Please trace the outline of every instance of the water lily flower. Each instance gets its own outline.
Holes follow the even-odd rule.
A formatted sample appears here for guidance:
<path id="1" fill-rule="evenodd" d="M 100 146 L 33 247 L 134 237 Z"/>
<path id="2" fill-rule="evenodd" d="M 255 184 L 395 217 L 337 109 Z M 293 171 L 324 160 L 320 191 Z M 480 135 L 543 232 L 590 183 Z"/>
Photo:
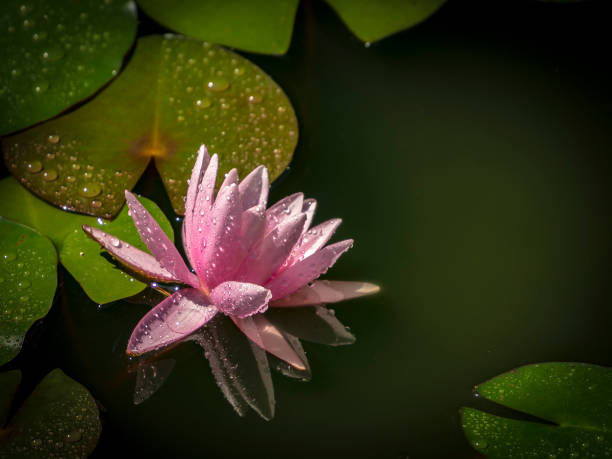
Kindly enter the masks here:
<path id="1" fill-rule="evenodd" d="M 118 260 L 129 268 L 154 281 L 185 285 L 151 309 L 138 323 L 132 333 L 127 346 L 127 354 L 140 355 L 186 339 L 220 313 L 226 315 L 253 343 L 299 370 L 306 369 L 306 364 L 281 331 L 263 314 L 269 306 L 288 307 L 325 304 L 374 293 L 379 290 L 376 285 L 360 282 L 315 281 L 354 243 L 350 239 L 326 245 L 341 221 L 333 219 L 310 228 L 316 206 L 315 199 L 304 199 L 302 192 L 290 195 L 266 209 L 269 187 L 267 168 L 259 166 L 240 182 L 236 169 L 232 169 L 225 177 L 215 196 L 218 161 L 217 155 L 210 156 L 203 145 L 198 152 L 185 200 L 185 215 L 182 230 L 183 247 L 193 271 L 187 265 L 174 245 L 153 218 L 132 193 L 125 191 L 130 213 L 141 237 L 152 254 L 142 251 L 97 228 L 84 225 L 83 230 Z"/>

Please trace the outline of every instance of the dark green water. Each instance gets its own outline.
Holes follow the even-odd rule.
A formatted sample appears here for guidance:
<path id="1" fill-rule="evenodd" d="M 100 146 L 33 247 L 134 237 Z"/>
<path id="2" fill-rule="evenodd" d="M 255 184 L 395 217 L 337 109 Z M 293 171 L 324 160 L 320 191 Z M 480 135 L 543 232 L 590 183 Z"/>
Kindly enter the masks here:
<path id="1" fill-rule="evenodd" d="M 336 349 L 305 342 L 314 378 L 307 384 L 274 375 L 277 403 L 275 420 L 266 423 L 254 414 L 238 418 L 216 386 L 200 348 L 188 343 L 167 352 L 177 365 L 165 385 L 144 404 L 132 405 L 134 377 L 126 373 L 124 351 L 131 329 L 148 308 L 121 302 L 99 309 L 84 296 L 79 298 L 73 280 L 63 273 L 70 300 L 57 302 L 50 318 L 54 338 L 50 353 L 71 376 L 84 383 L 104 407 L 104 430 L 95 458 L 124 453 L 152 457 L 449 457 L 472 458 L 477 456 L 462 436 L 458 410 L 463 405 L 482 406 L 470 394 L 473 385 L 514 367 L 537 361 L 583 361 L 612 366 L 610 267 L 612 240 L 611 198 L 612 96 L 610 89 L 608 17 L 611 9 L 605 0 L 573 5 L 523 1 L 483 2 L 451 1 L 426 23 L 365 49 L 322 2 L 306 2 L 300 7 L 291 51 L 283 58 L 248 55 L 283 87 L 294 104 L 300 123 L 300 142 L 289 171 L 273 186 L 272 201 L 298 190 L 319 200 L 318 221 L 338 216 L 345 220 L 335 240 L 353 236 L 357 244 L 327 275 L 327 279 L 368 280 L 383 286 L 380 295 L 337 305 L 337 315 L 358 337 L 355 345 Z M 152 169 L 136 189 L 171 209 Z"/>

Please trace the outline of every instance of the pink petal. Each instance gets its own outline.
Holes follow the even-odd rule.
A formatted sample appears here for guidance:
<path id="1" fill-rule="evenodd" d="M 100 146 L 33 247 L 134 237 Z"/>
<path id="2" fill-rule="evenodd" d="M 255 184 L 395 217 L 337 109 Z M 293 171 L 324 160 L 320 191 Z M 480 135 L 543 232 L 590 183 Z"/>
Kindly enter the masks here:
<path id="1" fill-rule="evenodd" d="M 240 238 L 243 251 L 247 254 L 252 249 L 255 243 L 263 237 L 265 225 L 265 207 L 257 205 L 244 211 L 241 217 L 241 236 Z"/>
<path id="2" fill-rule="evenodd" d="M 238 184 L 239 180 L 238 171 L 234 168 L 234 169 L 230 170 L 225 176 L 224 180 L 219 190 L 219 191 L 228 186 L 232 184 Z"/>
<path id="3" fill-rule="evenodd" d="M 242 206 L 238 190 L 238 185 L 232 184 L 221 190 L 211 211 L 205 216 L 201 225 L 198 230 L 200 245 L 193 247 L 195 268 L 200 278 L 209 290 L 229 278 L 236 270 L 244 257 L 244 253 L 240 243 Z"/>
<path id="4" fill-rule="evenodd" d="M 218 311 L 210 302 L 202 292 L 196 289 L 186 288 L 175 293 L 157 305 L 140 320 L 134 329 L 130 337 L 127 348 L 127 353 L 131 355 L 138 355 L 155 350 L 181 340 L 185 338 L 198 329 L 215 316 Z"/>
<path id="5" fill-rule="evenodd" d="M 159 262 L 161 266 L 182 282 L 197 287 L 200 285 L 197 279 L 189 270 L 177 249 L 151 215 L 137 199 L 133 194 L 126 190 L 125 193 L 131 216 L 139 233 L 141 238 L 145 243 L 153 255 Z"/>
<path id="6" fill-rule="evenodd" d="M 306 231 L 301 237 L 294 247 L 291 253 L 279 269 L 279 273 L 298 262 L 310 256 L 315 253 L 327 243 L 338 227 L 341 223 L 341 219 L 331 219 Z"/>
<path id="7" fill-rule="evenodd" d="M 215 153 L 211 158 L 205 171 L 204 171 L 202 179 L 198 186 L 194 204 L 192 225 L 191 223 L 191 229 L 187 228 L 185 234 L 186 238 L 183 240 L 190 240 L 184 246 L 188 257 L 191 262 L 193 267 L 197 264 L 196 260 L 201 250 L 201 238 L 204 233 L 203 227 L 205 218 L 211 211 L 213 204 L 213 199 L 218 168 L 218 157 Z"/>
<path id="8" fill-rule="evenodd" d="M 151 255 L 134 247 L 123 241 L 97 228 L 83 225 L 83 230 L 93 239 L 109 252 L 112 256 L 132 270 L 150 279 L 165 282 L 177 283 L 182 281 L 177 278 L 161 266 L 159 262 Z"/>
<path id="9" fill-rule="evenodd" d="M 285 297 L 322 275 L 333 265 L 340 256 L 352 246 L 353 240 L 348 239 L 325 247 L 309 257 L 299 261 L 276 276 L 270 281 L 263 285 L 271 290 L 273 295 L 273 300 Z"/>
<path id="10" fill-rule="evenodd" d="M 306 213 L 307 219 L 304 226 L 304 231 L 311 227 L 310 226 L 314 217 L 315 212 L 317 205 L 317 203 L 315 199 L 310 198 L 303 201 L 302 212 Z"/>
<path id="11" fill-rule="evenodd" d="M 265 208 L 267 201 L 269 189 L 269 179 L 267 169 L 263 166 L 259 166 L 243 179 L 239 186 L 240 193 L 243 205 L 243 209 L 245 210 L 257 205 L 261 206 Z"/>
<path id="12" fill-rule="evenodd" d="M 290 253 L 302 233 L 303 227 L 307 217 L 302 213 L 285 220 L 253 247 L 243 262 L 241 267 L 236 276 L 238 280 L 260 284 L 264 283 L 274 274 Z"/>
<path id="13" fill-rule="evenodd" d="M 210 161 L 210 157 L 204 144 L 199 148 L 196 161 L 190 179 L 185 202 L 185 216 L 183 224 L 183 242 L 186 252 L 189 253 L 190 239 L 184 236 L 187 234 L 191 234 L 193 225 L 193 216 L 195 204 L 199 186 Z"/>
<path id="14" fill-rule="evenodd" d="M 272 296 L 269 290 L 256 284 L 232 281 L 228 281 L 220 284 L 211 291 L 210 297 L 214 305 L 222 312 L 227 315 L 242 318 L 263 312 L 268 308 L 268 303 Z"/>
<path id="15" fill-rule="evenodd" d="M 245 318 L 232 318 L 237 327 L 253 342 L 266 351 L 285 361 L 297 369 L 304 371 L 307 367 L 292 347 L 277 328 L 261 314 L 259 314 Z"/>
<path id="16" fill-rule="evenodd" d="M 300 289 L 288 296 L 279 299 L 275 301 L 270 305 L 275 307 L 288 306 L 300 306 L 324 304 L 333 303 L 376 293 L 380 291 L 380 286 L 366 282 L 333 281 L 321 280 L 315 282 Z"/>
<path id="17" fill-rule="evenodd" d="M 282 199 L 269 208 L 266 212 L 266 224 L 265 233 L 267 234 L 273 230 L 277 226 L 284 221 L 302 212 L 303 200 L 303 193 L 296 193 Z"/>

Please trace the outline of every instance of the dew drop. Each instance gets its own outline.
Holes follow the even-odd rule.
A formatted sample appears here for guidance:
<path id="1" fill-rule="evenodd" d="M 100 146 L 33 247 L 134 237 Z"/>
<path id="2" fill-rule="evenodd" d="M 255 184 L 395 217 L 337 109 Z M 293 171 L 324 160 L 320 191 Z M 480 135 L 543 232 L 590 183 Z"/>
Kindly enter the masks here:
<path id="1" fill-rule="evenodd" d="M 251 94 L 253 95 L 249 95 L 247 99 L 249 104 L 258 104 L 262 102 L 263 98 L 261 95 L 257 94 Z"/>
<path id="2" fill-rule="evenodd" d="M 243 67 L 236 67 L 235 69 L 234 67 L 233 73 L 238 76 L 240 76 L 244 74 L 245 70 Z"/>
<path id="3" fill-rule="evenodd" d="M 211 101 L 208 99 L 199 99 L 195 101 L 195 105 L 197 108 L 201 108 L 203 109 L 207 108 L 211 106 Z"/>
<path id="4" fill-rule="evenodd" d="M 64 51 L 59 47 L 53 47 L 43 51 L 41 55 L 43 61 L 48 62 L 55 62 L 61 59 L 64 55 Z"/>
<path id="5" fill-rule="evenodd" d="M 2 259 L 5 261 L 14 261 L 17 257 L 16 253 L 12 252 L 7 252 L 2 255 Z"/>
<path id="6" fill-rule="evenodd" d="M 99 183 L 87 183 L 80 188 L 78 192 L 81 196 L 88 198 L 92 198 L 97 196 L 101 194 L 102 189 Z"/>
<path id="7" fill-rule="evenodd" d="M 80 439 L 81 441 L 82 436 L 81 432 L 79 430 L 75 430 L 75 431 L 70 432 L 65 435 L 65 440 L 70 443 L 74 443 L 79 441 Z"/>
<path id="8" fill-rule="evenodd" d="M 207 89 L 214 92 L 221 92 L 227 90 L 229 87 L 229 83 L 227 80 L 221 79 L 210 79 L 206 85 Z"/>
<path id="9" fill-rule="evenodd" d="M 102 202 L 98 200 L 93 200 L 92 202 L 91 200 L 90 206 L 94 208 L 98 209 L 102 207 Z"/>
<path id="10" fill-rule="evenodd" d="M 42 177 L 44 181 L 50 182 L 56 180 L 58 177 L 58 172 L 53 169 L 49 169 L 42 172 Z"/>
<path id="11" fill-rule="evenodd" d="M 26 163 L 26 167 L 27 171 L 33 174 L 38 173 L 42 170 L 42 164 L 40 161 L 36 160 L 34 161 Z"/>
<path id="12" fill-rule="evenodd" d="M 36 94 L 40 94 L 45 92 L 48 88 L 49 87 L 49 83 L 47 81 L 43 80 L 42 81 L 38 81 L 34 86 L 34 91 Z"/>
<path id="13" fill-rule="evenodd" d="M 18 282 L 17 286 L 21 289 L 25 289 L 29 287 L 30 287 L 31 284 L 30 281 L 26 280 L 21 280 L 23 281 Z"/>
<path id="14" fill-rule="evenodd" d="M 115 238 L 111 239 L 111 245 L 117 248 L 121 247 L 121 241 L 119 239 Z"/>
<path id="15" fill-rule="evenodd" d="M 74 176 L 70 175 L 67 175 L 65 180 L 67 180 L 65 181 L 69 183 L 73 183 L 77 180 L 76 179 Z"/>
<path id="16" fill-rule="evenodd" d="M 48 136 L 47 141 L 52 144 L 56 144 L 59 143 L 60 139 L 61 138 L 57 135 L 53 134 Z"/>

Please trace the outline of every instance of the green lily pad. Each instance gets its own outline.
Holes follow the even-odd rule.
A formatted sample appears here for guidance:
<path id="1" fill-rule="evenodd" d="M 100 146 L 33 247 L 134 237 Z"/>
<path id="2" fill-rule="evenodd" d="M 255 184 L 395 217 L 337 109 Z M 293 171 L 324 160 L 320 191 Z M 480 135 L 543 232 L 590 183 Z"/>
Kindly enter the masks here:
<path id="1" fill-rule="evenodd" d="M 2 293 L 0 300 L 0 364 L 10 360 L 18 354 L 27 331 L 35 320 L 45 316 L 51 307 L 57 284 L 57 254 L 51 241 L 30 228 L 0 217 L 0 286 Z"/>
<path id="2" fill-rule="evenodd" d="M 103 250 L 98 243 L 88 237 L 80 227 L 73 230 L 65 239 L 60 252 L 60 261 L 79 283 L 87 294 L 93 301 L 102 304 L 135 295 L 142 291 L 147 285 L 125 271 L 118 265 L 110 261 L 102 255 Z M 128 209 L 126 205 L 116 219 L 110 222 L 99 219 L 92 226 L 100 228 L 139 249 L 149 252 L 139 235 L 132 219 L 128 214 Z M 174 234 L 170 223 L 156 204 L 148 199 L 142 197 L 138 199 L 151 214 L 171 240 L 174 240 Z"/>
<path id="3" fill-rule="evenodd" d="M 577 363 L 545 363 L 525 366 L 494 378 L 476 387 L 478 394 L 502 405 L 535 416 L 552 424 L 505 418 L 465 407 L 462 412 L 462 422 L 465 433 L 472 446 L 489 458 L 526 457 L 606 457 L 612 455 L 612 370 L 600 366 Z"/>
<path id="4" fill-rule="evenodd" d="M 367 43 L 373 42 L 422 22 L 434 13 L 444 4 L 447 0 L 379 0 L 375 1 L 365 0 L 325 0 L 335 10 L 345 24 L 358 38 Z"/>
<path id="5" fill-rule="evenodd" d="M 192 37 L 217 43 L 248 51 L 272 54 L 284 54 L 289 46 L 296 12 L 299 0 L 261 0 L 257 1 L 231 0 L 138 0 L 139 4 L 145 12 L 158 22 L 173 30 Z"/>
<path id="6" fill-rule="evenodd" d="M 56 115 L 77 102 L 91 95 L 112 78 L 121 67 L 123 57 L 135 38 L 136 26 L 136 9 L 133 1 L 117 0 L 65 0 L 51 3 L 45 0 L 3 0 L 0 16 L 0 47 L 3 53 L 3 64 L 0 69 L 0 135 L 26 127 Z"/>
<path id="7" fill-rule="evenodd" d="M 34 195 L 21 185 L 12 177 L 0 180 L 0 216 L 7 218 L 33 228 L 51 239 L 59 251 L 62 246 L 64 238 L 71 232 L 85 224 L 92 225 L 96 224 L 96 218 L 61 210 L 47 203 Z"/>
<path id="8" fill-rule="evenodd" d="M 86 458 L 94 449 L 97 444 L 101 429 L 97 406 L 94 399 L 85 388 L 67 376 L 61 370 L 57 369 L 47 375 L 18 410 L 5 429 L 0 428 L 0 456 L 5 457 L 58 458 L 60 457 Z"/>
<path id="9" fill-rule="evenodd" d="M 83 213 L 106 217 L 114 216 L 124 203 L 124 190 L 132 188 L 153 156 L 176 213 L 183 213 L 187 182 L 200 144 L 205 143 L 211 153 L 219 153 L 221 173 L 236 167 L 242 177 L 260 164 L 267 165 L 272 180 L 278 176 L 289 163 L 297 141 L 297 121 L 289 101 L 281 89 L 260 69 L 245 59 L 221 47 L 207 43 L 167 35 L 146 37 L 139 40 L 129 65 L 99 96 L 73 112 L 5 139 L 3 143 L 5 159 L 10 171 L 31 191 L 57 206 Z"/>

